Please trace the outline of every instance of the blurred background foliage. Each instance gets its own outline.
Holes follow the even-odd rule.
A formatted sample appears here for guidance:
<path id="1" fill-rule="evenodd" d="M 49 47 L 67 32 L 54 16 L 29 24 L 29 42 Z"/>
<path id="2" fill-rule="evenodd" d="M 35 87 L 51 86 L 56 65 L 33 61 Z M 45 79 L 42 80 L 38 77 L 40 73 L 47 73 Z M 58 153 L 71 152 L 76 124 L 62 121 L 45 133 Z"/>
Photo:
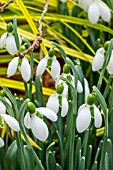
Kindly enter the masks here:
<path id="1" fill-rule="evenodd" d="M 64 49 L 69 57 L 73 59 L 78 58 L 80 59 L 83 72 L 85 76 L 89 81 L 90 87 L 95 84 L 98 77 L 98 73 L 92 73 L 91 69 L 91 65 L 93 57 L 97 49 L 103 45 L 105 41 L 111 39 L 113 34 L 112 25 L 112 19 L 110 23 L 106 23 L 100 19 L 98 24 L 92 25 L 87 19 L 87 14 L 79 6 L 77 2 L 73 0 L 68 0 L 65 4 L 57 0 L 49 0 L 49 6 L 48 11 L 44 17 L 42 22 L 43 26 L 43 42 L 40 48 L 35 50 L 35 58 L 34 75 L 35 73 L 36 67 L 39 60 L 47 54 L 47 50 L 53 45 L 49 41 L 54 41 L 60 44 Z M 18 23 L 18 31 L 21 36 L 31 40 L 35 39 L 38 32 L 38 20 L 40 17 L 43 10 L 45 4 L 45 0 L 33 0 L 32 2 L 28 0 L 16 0 L 10 4 L 6 10 L 0 15 L 0 35 L 4 34 L 6 27 L 6 23 L 12 21 L 14 16 L 16 15 Z M 0 52 L 0 84 L 4 85 L 17 91 L 24 91 L 24 85 L 20 76 L 18 71 L 15 76 L 8 78 L 6 75 L 7 66 L 13 57 L 7 53 L 6 49 L 2 49 Z M 54 82 L 51 77 L 47 72 L 42 79 L 44 79 L 43 84 L 44 88 L 43 89 L 45 95 L 49 95 L 52 93 L 51 88 L 54 88 Z M 65 62 L 61 59 L 61 55 L 56 51 L 56 55 L 60 62 L 62 67 Z M 106 0 L 106 2 L 109 6 L 112 13 L 113 6 L 111 0 Z M 2 2 L 6 3 L 8 1 L 4 0 Z M 46 80 L 50 80 L 47 84 Z M 107 74 L 106 77 L 107 79 Z"/>

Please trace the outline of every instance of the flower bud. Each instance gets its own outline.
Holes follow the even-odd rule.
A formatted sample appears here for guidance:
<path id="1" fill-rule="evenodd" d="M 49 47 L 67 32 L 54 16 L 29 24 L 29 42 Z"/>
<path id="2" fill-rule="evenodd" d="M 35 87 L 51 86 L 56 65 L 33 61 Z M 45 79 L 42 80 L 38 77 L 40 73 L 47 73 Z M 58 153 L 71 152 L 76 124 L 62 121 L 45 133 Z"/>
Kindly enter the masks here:
<path id="1" fill-rule="evenodd" d="M 68 74 L 70 73 L 70 66 L 66 63 L 63 67 L 63 73 Z"/>
<path id="2" fill-rule="evenodd" d="M 27 105 L 27 110 L 28 110 L 30 114 L 34 114 L 36 112 L 36 108 L 34 104 L 32 102 L 28 102 Z"/>
<path id="3" fill-rule="evenodd" d="M 104 44 L 104 48 L 106 52 L 110 43 L 110 41 L 106 41 Z"/>
<path id="4" fill-rule="evenodd" d="M 87 99 L 87 104 L 89 105 L 93 105 L 95 97 L 94 94 L 90 94 Z"/>
<path id="5" fill-rule="evenodd" d="M 19 51 L 22 52 L 23 52 L 27 49 L 26 48 L 23 44 L 22 47 L 21 45 Z"/>
<path id="6" fill-rule="evenodd" d="M 48 53 L 49 57 L 53 58 L 51 57 L 53 57 L 55 52 L 54 49 L 55 48 L 50 48 L 49 52 Z"/>
<path id="7" fill-rule="evenodd" d="M 64 87 L 62 83 L 58 85 L 56 91 L 58 94 L 62 94 L 62 93 L 64 89 Z"/>
<path id="8" fill-rule="evenodd" d="M 5 93 L 2 89 L 0 92 L 0 96 L 3 97 L 5 96 Z"/>
<path id="9" fill-rule="evenodd" d="M 7 32 L 11 33 L 13 30 L 13 25 L 10 21 L 7 25 Z"/>

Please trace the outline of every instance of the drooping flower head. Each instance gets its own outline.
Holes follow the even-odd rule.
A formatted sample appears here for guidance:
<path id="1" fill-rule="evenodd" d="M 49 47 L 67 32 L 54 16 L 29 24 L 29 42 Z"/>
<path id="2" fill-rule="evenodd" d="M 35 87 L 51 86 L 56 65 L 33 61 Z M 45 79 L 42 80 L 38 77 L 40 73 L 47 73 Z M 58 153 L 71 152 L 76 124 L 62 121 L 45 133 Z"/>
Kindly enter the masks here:
<path id="1" fill-rule="evenodd" d="M 82 8 L 88 13 L 88 17 L 90 21 L 92 24 L 96 24 L 98 21 L 100 16 L 105 22 L 109 22 L 111 19 L 111 13 L 109 8 L 105 3 L 100 0 L 78 0 L 79 3 L 81 7 Z"/>
<path id="2" fill-rule="evenodd" d="M 24 56 L 22 57 L 16 57 L 12 59 L 8 66 L 7 73 L 8 76 L 12 76 L 16 73 L 17 67 L 21 73 L 22 77 L 24 80 L 24 81 L 28 82 L 30 80 L 31 74 L 31 69 L 28 59 Z M 25 46 L 24 45 L 20 47 L 20 51 L 25 50 Z"/>
<path id="3" fill-rule="evenodd" d="M 57 59 L 56 60 L 56 56 L 54 54 L 54 50 L 52 47 L 49 51 L 49 53 L 39 62 L 36 72 L 37 75 L 42 75 L 44 73 L 45 69 L 50 67 L 51 69 L 51 74 L 54 79 L 57 79 L 60 74 L 60 69 L 61 71 L 60 65 Z"/>
<path id="4" fill-rule="evenodd" d="M 43 120 L 43 116 L 44 116 L 50 120 L 55 122 L 56 120 L 57 122 L 57 116 L 55 112 L 49 109 L 44 107 L 36 108 L 34 104 L 32 102 L 28 102 L 27 107 L 28 112 L 27 113 L 24 118 L 24 123 L 26 127 L 26 128 L 31 129 L 31 130 L 36 138 L 37 138 L 42 141 L 45 141 L 48 137 L 49 134 L 47 125 L 46 124 Z"/>
<path id="5" fill-rule="evenodd" d="M 91 122 L 91 118 L 95 119 L 94 120 L 94 124 L 96 128 L 100 128 L 102 124 L 102 118 L 101 114 L 99 110 L 96 106 L 95 104 L 94 106 L 94 96 L 95 95 L 91 94 L 88 96 L 87 103 L 80 106 L 78 110 L 78 114 L 77 116 L 76 123 L 77 131 L 80 133 L 84 132 L 89 126 Z"/>
<path id="6" fill-rule="evenodd" d="M 56 89 L 56 93 L 54 93 L 49 97 L 46 107 L 52 110 L 56 113 L 58 113 L 59 109 L 60 106 L 61 108 L 61 116 L 64 117 L 67 115 L 68 109 L 69 105 L 68 107 L 68 102 L 66 97 L 66 93 L 67 93 L 65 88 L 65 93 L 64 91 L 64 87 L 63 83 L 59 83 L 61 84 L 58 84 Z"/>
<path id="7" fill-rule="evenodd" d="M 17 53 L 17 48 L 14 35 L 13 34 L 13 25 L 11 22 L 7 24 L 7 32 L 2 35 L 0 39 L 0 46 L 1 50 L 6 44 L 6 48 L 9 54 L 13 56 L 14 55 Z M 20 44 L 21 46 L 22 41 L 20 36 L 18 35 Z"/>
<path id="8" fill-rule="evenodd" d="M 4 126 L 4 120 L 8 125 L 8 126 L 14 130 L 16 132 L 18 132 L 20 129 L 18 121 L 13 117 L 7 114 L 6 113 L 7 110 L 6 107 L 2 102 L 1 100 L 0 103 L 0 127 L 3 128 Z M 5 97 L 5 94 L 3 90 L 1 91 L 0 92 L 0 96 L 4 97 L 4 98 L 8 104 L 12 107 L 11 103 L 9 99 Z M 0 138 L 0 146 L 1 148 L 4 144 L 3 140 Z"/>
<path id="9" fill-rule="evenodd" d="M 105 55 L 106 49 L 107 48 L 102 47 L 100 48 L 96 51 L 96 53 L 92 63 L 92 69 L 93 71 L 97 71 L 101 69 L 103 65 L 105 58 L 104 53 Z M 108 72 L 109 74 L 113 74 L 113 65 L 112 67 L 113 59 L 113 50 L 112 50 L 109 62 L 108 63 Z M 108 41 L 107 43 L 109 43 Z"/>

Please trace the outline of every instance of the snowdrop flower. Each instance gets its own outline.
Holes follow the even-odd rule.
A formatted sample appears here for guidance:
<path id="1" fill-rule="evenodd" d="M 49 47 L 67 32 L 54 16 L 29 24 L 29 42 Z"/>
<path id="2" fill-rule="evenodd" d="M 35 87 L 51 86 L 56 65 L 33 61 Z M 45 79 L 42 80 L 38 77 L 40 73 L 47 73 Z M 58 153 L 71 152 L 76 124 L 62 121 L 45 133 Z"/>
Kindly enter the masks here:
<path id="1" fill-rule="evenodd" d="M 2 138 L 0 136 L 0 148 L 4 146 L 4 142 Z"/>
<path id="2" fill-rule="evenodd" d="M 51 69 L 51 74 L 54 79 L 57 79 L 60 74 L 60 70 L 61 70 L 59 62 L 57 60 L 55 55 L 54 54 L 54 50 L 52 47 L 49 51 L 48 55 L 47 55 L 39 62 L 36 72 L 37 75 L 42 75 L 44 72 L 46 68 L 46 67 L 50 67 Z"/>
<path id="3" fill-rule="evenodd" d="M 20 129 L 19 125 L 17 120 L 11 116 L 6 114 L 6 108 L 4 104 L 0 101 L 0 123 L 1 121 L 0 127 L 2 127 L 3 129 L 4 121 L 8 124 L 8 126 L 14 130 L 16 132 L 18 132 Z M 11 102 L 8 100 L 10 99 L 8 99 L 5 97 L 4 97 L 9 105 L 11 106 Z"/>
<path id="4" fill-rule="evenodd" d="M 90 93 L 89 83 L 88 82 L 86 78 L 84 78 L 84 82 L 85 90 L 85 102 L 86 102 L 88 97 Z"/>
<path id="5" fill-rule="evenodd" d="M 2 35 L 0 41 L 0 46 L 1 50 L 6 44 L 6 48 L 9 54 L 11 55 L 15 55 L 17 51 L 17 47 L 16 44 L 15 39 L 12 33 L 13 29 L 13 27 L 12 23 L 8 23 L 7 26 L 7 32 Z M 21 45 L 22 41 L 19 35 L 18 34 L 20 43 Z"/>
<path id="6" fill-rule="evenodd" d="M 16 73 L 17 67 L 21 73 L 22 77 L 24 80 L 24 81 L 28 82 L 30 79 L 31 73 L 31 69 L 28 59 L 25 57 L 21 59 L 22 58 L 16 57 L 12 59 L 8 66 L 7 73 L 7 74 L 9 77 L 14 75 Z"/>
<path id="7" fill-rule="evenodd" d="M 90 21 L 92 24 L 96 24 L 98 22 L 100 15 L 101 17 L 105 22 L 109 22 L 111 19 L 111 13 L 109 8 L 105 3 L 100 0 L 80 0 L 78 1 L 81 7 L 82 8 L 88 13 L 88 17 Z"/>
<path id="8" fill-rule="evenodd" d="M 42 141 L 45 141 L 48 137 L 49 131 L 48 133 L 48 128 L 46 124 L 43 120 L 42 117 L 44 116 L 50 120 L 55 122 L 56 120 L 57 122 L 57 116 L 55 112 L 47 108 L 42 107 L 38 108 L 35 108 L 34 104 L 30 102 L 29 101 L 27 107 L 28 111 L 24 118 L 24 123 L 26 127 L 26 128 L 31 129 L 31 130 L 36 138 L 37 138 Z"/>
<path id="9" fill-rule="evenodd" d="M 104 61 L 104 55 L 105 51 L 103 47 L 102 47 L 98 49 L 92 63 L 92 69 L 93 71 L 97 71 L 101 69 L 103 65 Z M 108 72 L 109 74 L 113 74 L 113 65 L 112 67 L 113 61 L 113 49 L 111 55 L 108 65 Z"/>
<path id="10" fill-rule="evenodd" d="M 56 93 L 54 93 L 49 97 L 46 107 L 52 110 L 56 113 L 58 113 L 59 109 L 60 105 L 61 107 L 61 116 L 64 117 L 67 115 L 68 109 L 69 105 L 68 107 L 68 102 L 66 97 L 63 92 L 64 91 L 64 87 L 62 83 L 57 86 Z"/>
<path id="11" fill-rule="evenodd" d="M 94 123 L 96 128 L 100 128 L 102 124 L 102 117 L 100 112 L 98 108 L 93 104 L 94 102 L 94 96 L 95 95 L 91 94 L 88 97 L 87 104 L 84 104 L 79 107 L 78 112 L 78 117 L 77 115 L 76 123 L 77 131 L 80 133 L 84 132 L 89 126 L 91 122 L 91 118 L 93 117 L 94 119 Z"/>

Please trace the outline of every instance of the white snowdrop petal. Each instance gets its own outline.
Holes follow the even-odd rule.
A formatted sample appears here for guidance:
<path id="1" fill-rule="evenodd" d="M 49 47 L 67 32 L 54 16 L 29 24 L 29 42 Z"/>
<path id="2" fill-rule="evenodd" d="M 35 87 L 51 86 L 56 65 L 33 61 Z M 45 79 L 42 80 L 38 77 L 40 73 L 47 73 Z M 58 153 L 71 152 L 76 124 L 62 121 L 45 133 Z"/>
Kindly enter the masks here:
<path id="1" fill-rule="evenodd" d="M 102 124 L 102 117 L 100 112 L 98 108 L 94 105 L 94 120 L 95 126 L 96 128 L 100 128 Z"/>
<path id="2" fill-rule="evenodd" d="M 68 109 L 69 105 L 68 107 L 68 102 L 66 98 L 67 97 L 62 97 L 62 105 L 61 112 L 61 116 L 64 117 L 67 115 Z"/>
<path id="3" fill-rule="evenodd" d="M 104 2 L 100 1 L 99 3 L 98 1 L 99 6 L 100 14 L 102 18 L 105 22 L 109 22 L 111 19 L 111 14 L 110 10 L 106 4 Z"/>
<path id="4" fill-rule="evenodd" d="M 81 83 L 78 79 L 77 87 L 77 91 L 78 93 L 82 93 L 83 92 L 83 88 Z"/>
<path id="5" fill-rule="evenodd" d="M 102 47 L 103 48 L 99 48 L 96 52 L 96 54 L 93 60 L 92 65 L 92 69 L 93 71 L 97 71 L 101 69 L 103 65 L 104 61 L 104 48 Z"/>
<path id="6" fill-rule="evenodd" d="M 59 62 L 57 60 L 55 56 L 52 61 L 51 70 L 51 74 L 54 79 L 57 79 L 60 74 L 61 69 L 60 66 Z"/>
<path id="7" fill-rule="evenodd" d="M 27 82 L 30 80 L 31 74 L 31 68 L 28 60 L 25 56 L 22 60 L 21 66 L 20 69 L 21 74 L 23 79 Z"/>
<path id="8" fill-rule="evenodd" d="M 59 105 L 58 94 L 55 93 L 50 96 L 46 105 L 46 107 L 52 110 L 56 113 L 58 113 L 59 107 Z"/>
<path id="9" fill-rule="evenodd" d="M 4 142 L 2 138 L 0 136 L 0 148 L 4 146 Z"/>
<path id="10" fill-rule="evenodd" d="M 31 129 L 35 137 L 42 141 L 45 141 L 47 139 L 48 135 L 48 128 L 44 121 L 38 117 L 34 114 L 33 116 L 32 114 L 31 122 L 30 123 Z"/>
<path id="11" fill-rule="evenodd" d="M 87 79 L 84 78 L 84 82 L 85 92 L 85 103 L 87 100 L 87 98 L 90 93 L 90 90 L 89 85 Z"/>
<path id="12" fill-rule="evenodd" d="M 13 129 L 14 131 L 18 132 L 20 129 L 19 124 L 17 120 L 11 116 L 6 114 L 1 114 L 1 117 L 5 120 L 9 127 Z"/>
<path id="13" fill-rule="evenodd" d="M 17 69 L 18 65 L 18 61 L 19 57 L 16 57 L 12 59 L 8 66 L 7 73 L 8 76 L 13 76 L 15 73 Z"/>
<path id="14" fill-rule="evenodd" d="M 64 3 L 68 0 L 59 0 L 63 3 Z"/>
<path id="15" fill-rule="evenodd" d="M 12 107 L 12 105 L 9 99 L 5 97 L 4 97 L 9 105 Z"/>
<path id="16" fill-rule="evenodd" d="M 65 83 L 63 84 L 64 88 L 62 95 L 65 96 L 67 96 L 68 92 L 68 85 Z"/>
<path id="17" fill-rule="evenodd" d="M 4 104 L 0 101 L 0 115 L 3 114 L 7 113 L 6 112 L 6 108 Z"/>
<path id="18" fill-rule="evenodd" d="M 7 50 L 10 55 L 15 55 L 17 51 L 17 49 L 15 39 L 13 35 L 12 34 L 8 36 L 6 40 L 6 46 Z"/>
<path id="19" fill-rule="evenodd" d="M 82 109 L 79 113 L 77 117 L 76 122 L 77 131 L 80 133 L 84 132 L 89 126 L 91 121 L 91 116 L 89 107 L 86 106 L 86 107 Z"/>
<path id="20" fill-rule="evenodd" d="M 112 52 L 108 65 L 108 72 L 109 74 L 113 74 L 113 49 Z"/>
<path id="21" fill-rule="evenodd" d="M 86 104 L 82 104 L 78 109 L 78 115 L 80 111 L 86 107 L 90 107 Z"/>
<path id="22" fill-rule="evenodd" d="M 41 108 L 36 108 L 36 109 L 41 115 L 45 115 L 44 116 L 52 121 L 57 121 L 57 114 L 55 112 L 48 108 L 40 107 Z"/>
<path id="23" fill-rule="evenodd" d="M 90 21 L 92 24 L 96 24 L 98 21 L 100 14 L 99 8 L 97 3 L 95 0 L 94 3 L 93 1 L 89 7 L 88 12 L 88 17 Z"/>
<path id="24" fill-rule="evenodd" d="M 31 120 L 30 114 L 28 113 L 27 113 L 24 118 L 24 124 L 26 128 L 30 129 L 31 128 L 30 124 Z"/>
<path id="25" fill-rule="evenodd" d="M 0 42 L 0 47 L 1 49 L 6 45 L 7 33 L 8 32 L 4 33 L 1 37 Z"/>
<path id="26" fill-rule="evenodd" d="M 82 0 L 82 7 L 87 13 L 89 8 L 89 7 L 91 4 L 93 0 Z"/>
<path id="27" fill-rule="evenodd" d="M 48 55 L 40 61 L 37 67 L 36 74 L 38 75 L 42 75 L 44 72 L 46 68 L 47 64 L 49 58 Z"/>

